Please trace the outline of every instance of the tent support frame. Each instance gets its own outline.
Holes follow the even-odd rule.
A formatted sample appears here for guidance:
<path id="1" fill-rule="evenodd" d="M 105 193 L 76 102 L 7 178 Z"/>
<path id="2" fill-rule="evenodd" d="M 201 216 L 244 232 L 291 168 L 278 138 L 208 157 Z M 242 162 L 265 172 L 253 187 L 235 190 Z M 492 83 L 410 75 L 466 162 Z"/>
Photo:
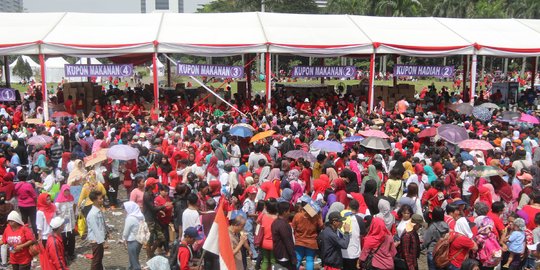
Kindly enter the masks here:
<path id="1" fill-rule="evenodd" d="M 374 105 L 374 95 L 375 71 L 375 61 L 376 53 L 374 52 L 370 57 L 370 61 L 369 80 L 368 99 L 368 112 L 371 113 L 373 109 Z"/>
<path id="2" fill-rule="evenodd" d="M 45 57 L 41 52 L 39 55 L 40 66 L 41 70 L 42 92 L 43 110 L 44 116 L 44 120 L 47 121 L 49 120 L 48 96 L 48 95 L 45 70 Z"/>

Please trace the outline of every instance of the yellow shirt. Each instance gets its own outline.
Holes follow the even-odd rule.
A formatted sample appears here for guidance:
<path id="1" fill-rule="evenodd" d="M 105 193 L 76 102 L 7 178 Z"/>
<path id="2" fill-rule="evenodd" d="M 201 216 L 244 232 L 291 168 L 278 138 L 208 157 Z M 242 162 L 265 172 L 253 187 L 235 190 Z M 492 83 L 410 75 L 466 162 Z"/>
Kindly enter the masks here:
<path id="1" fill-rule="evenodd" d="M 96 190 L 100 191 L 103 196 L 106 196 L 107 193 L 105 187 L 99 182 L 97 182 L 97 185 L 93 188 L 88 182 L 83 185 L 83 187 L 79 198 L 78 205 L 80 207 L 81 207 L 81 203 L 85 200 L 86 200 L 84 205 L 82 206 L 87 206 L 92 204 L 93 203 L 91 200 L 87 199 L 89 195 L 92 190 Z"/>

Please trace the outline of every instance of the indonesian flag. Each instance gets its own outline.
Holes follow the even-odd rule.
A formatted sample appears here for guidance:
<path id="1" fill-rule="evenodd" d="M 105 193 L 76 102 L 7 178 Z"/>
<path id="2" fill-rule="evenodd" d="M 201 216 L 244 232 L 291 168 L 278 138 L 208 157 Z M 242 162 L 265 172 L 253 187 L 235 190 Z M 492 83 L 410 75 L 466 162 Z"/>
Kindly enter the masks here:
<path id="1" fill-rule="evenodd" d="M 230 240 L 228 226 L 228 222 L 223 210 L 223 204 L 224 198 L 221 198 L 219 205 L 217 209 L 216 216 L 213 224 L 205 240 L 203 247 L 206 251 L 213 253 L 219 256 L 220 268 L 222 270 L 232 270 L 236 269 L 232 246 Z"/>

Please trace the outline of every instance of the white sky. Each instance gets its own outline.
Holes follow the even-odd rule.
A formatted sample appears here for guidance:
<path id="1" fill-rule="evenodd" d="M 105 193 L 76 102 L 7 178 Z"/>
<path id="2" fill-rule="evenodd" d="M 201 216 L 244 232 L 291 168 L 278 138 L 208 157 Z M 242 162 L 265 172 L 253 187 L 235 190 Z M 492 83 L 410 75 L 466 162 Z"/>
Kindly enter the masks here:
<path id="1" fill-rule="evenodd" d="M 99 13 L 140 13 L 140 0 L 23 0 L 24 12 L 76 12 Z"/>

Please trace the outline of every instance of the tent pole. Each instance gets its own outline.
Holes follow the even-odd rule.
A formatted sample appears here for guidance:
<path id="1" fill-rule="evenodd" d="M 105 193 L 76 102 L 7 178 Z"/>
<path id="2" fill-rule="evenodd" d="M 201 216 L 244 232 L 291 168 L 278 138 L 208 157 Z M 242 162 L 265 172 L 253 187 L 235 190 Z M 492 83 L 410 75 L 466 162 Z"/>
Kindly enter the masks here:
<path id="1" fill-rule="evenodd" d="M 5 75 L 6 87 L 9 88 L 11 87 L 10 74 L 10 70 L 8 61 L 8 57 L 6 54 L 3 58 L 4 64 L 4 71 Z"/>
<path id="2" fill-rule="evenodd" d="M 269 52 L 265 53 L 266 62 L 266 66 L 265 70 L 266 74 L 265 79 L 266 89 L 266 93 L 267 109 L 271 109 L 271 63 L 271 56 Z"/>
<path id="3" fill-rule="evenodd" d="M 250 61 L 246 66 L 244 63 L 244 71 L 246 75 L 246 87 L 247 92 L 244 101 L 247 102 L 251 101 L 252 85 L 251 81 L 252 79 L 251 66 L 252 66 L 251 62 L 253 61 Z M 257 54 L 253 57 L 258 58 Z"/>
<path id="4" fill-rule="evenodd" d="M 471 104 L 474 105 L 474 97 L 476 93 L 476 89 L 477 65 L 477 56 L 478 55 L 474 54 L 472 56 L 470 84 L 471 98 Z"/>
<path id="5" fill-rule="evenodd" d="M 44 55 L 40 53 L 39 56 L 41 76 L 42 86 L 42 98 L 43 106 L 44 120 L 47 121 L 49 120 L 48 97 L 47 85 L 46 83 L 45 64 Z"/>
<path id="6" fill-rule="evenodd" d="M 368 112 L 371 113 L 373 109 L 374 103 L 373 105 L 374 93 L 374 81 L 375 75 L 374 77 L 375 69 L 375 55 L 376 57 L 375 51 L 370 57 L 370 65 L 369 80 L 368 99 Z"/>
<path id="7" fill-rule="evenodd" d="M 170 87 L 171 87 L 172 83 L 171 76 L 171 67 L 170 60 L 167 59 L 166 63 L 167 65 L 166 64 L 167 74 L 167 86 Z"/>
<path id="8" fill-rule="evenodd" d="M 463 90 L 462 88 L 463 97 L 463 101 L 465 102 L 470 101 L 471 95 L 470 97 L 470 93 L 467 93 L 467 81 L 469 73 L 468 72 L 468 55 L 464 55 L 463 58 L 463 79 L 462 84 Z"/>
<path id="9" fill-rule="evenodd" d="M 321 58 L 321 66 L 325 66 L 325 58 Z M 319 78 L 321 79 L 321 84 L 322 86 L 325 82 L 325 78 L 323 77 Z"/>
<path id="10" fill-rule="evenodd" d="M 153 55 L 152 59 L 153 67 L 153 74 L 154 94 L 154 106 L 156 111 L 159 110 L 159 94 L 158 77 L 157 58 L 157 52 L 154 52 Z"/>
<path id="11" fill-rule="evenodd" d="M 398 83 L 398 78 L 397 76 L 393 76 L 393 87 L 396 88 Z M 400 64 L 399 58 L 400 59 L 399 55 L 394 55 L 394 65 L 399 64 Z"/>
<path id="12" fill-rule="evenodd" d="M 538 57 L 532 57 L 532 65 L 531 82 L 531 86 L 534 91 L 535 78 L 536 78 L 538 66 L 537 67 L 538 61 Z"/>
<path id="13" fill-rule="evenodd" d="M 87 58 L 87 65 L 90 65 L 91 63 L 91 59 L 89 58 Z M 91 82 L 91 77 L 87 77 L 87 81 L 90 82 Z"/>

